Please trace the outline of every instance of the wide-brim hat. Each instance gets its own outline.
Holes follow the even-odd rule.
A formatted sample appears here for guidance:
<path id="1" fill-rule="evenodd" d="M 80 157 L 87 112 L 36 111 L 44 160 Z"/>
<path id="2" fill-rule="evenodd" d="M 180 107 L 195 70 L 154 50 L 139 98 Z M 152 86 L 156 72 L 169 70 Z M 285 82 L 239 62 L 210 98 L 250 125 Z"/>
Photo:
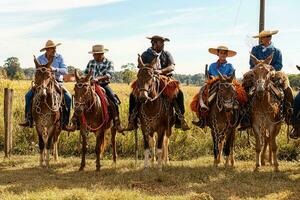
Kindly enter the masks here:
<path id="1" fill-rule="evenodd" d="M 162 37 L 162 36 L 155 35 L 151 37 L 145 37 L 148 39 L 153 40 L 157 40 L 168 41 L 169 42 L 170 41 L 169 38 Z"/>
<path id="2" fill-rule="evenodd" d="M 218 53 L 220 50 L 227 51 L 227 57 L 232 57 L 236 55 L 238 53 L 234 51 L 229 49 L 228 47 L 224 46 L 219 46 L 216 48 L 209 48 L 208 51 L 212 54 L 218 55 Z"/>
<path id="3" fill-rule="evenodd" d="M 44 47 L 39 51 L 41 52 L 46 50 L 46 49 L 55 47 L 61 45 L 61 43 L 59 43 L 55 44 L 52 40 L 48 40 L 45 45 L 45 47 Z"/>
<path id="4" fill-rule="evenodd" d="M 268 30 L 264 30 L 260 32 L 259 35 L 256 35 L 252 37 L 255 38 L 260 38 L 270 36 L 278 33 L 280 31 L 276 30 L 272 31 Z"/>
<path id="5" fill-rule="evenodd" d="M 105 53 L 109 51 L 108 49 L 104 48 L 104 45 L 95 45 L 92 47 L 92 51 L 90 51 L 87 53 L 94 54 L 101 53 Z"/>

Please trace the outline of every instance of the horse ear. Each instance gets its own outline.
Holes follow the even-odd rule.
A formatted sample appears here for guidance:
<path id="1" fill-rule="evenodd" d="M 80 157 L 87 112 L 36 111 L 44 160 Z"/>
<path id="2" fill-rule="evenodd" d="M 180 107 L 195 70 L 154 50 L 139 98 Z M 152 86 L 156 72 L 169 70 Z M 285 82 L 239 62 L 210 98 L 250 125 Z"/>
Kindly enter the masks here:
<path id="1" fill-rule="evenodd" d="M 141 68 L 145 66 L 145 64 L 144 64 L 142 59 L 139 53 L 138 56 L 138 67 Z"/>
<path id="2" fill-rule="evenodd" d="M 229 82 L 232 83 L 235 78 L 235 69 L 232 74 L 229 78 Z"/>
<path id="3" fill-rule="evenodd" d="M 34 56 L 33 54 L 34 60 L 34 61 L 36 68 L 39 68 L 41 66 L 36 58 L 35 54 Z"/>
<path id="4" fill-rule="evenodd" d="M 300 66 L 296 65 L 297 69 L 300 70 Z"/>
<path id="5" fill-rule="evenodd" d="M 266 58 L 263 62 L 264 63 L 270 65 L 271 61 L 272 63 L 273 56 L 273 52 L 271 55 Z"/>
<path id="6" fill-rule="evenodd" d="M 258 59 L 250 52 L 250 57 L 252 61 L 254 63 L 254 67 L 255 66 L 260 63 Z"/>
<path id="7" fill-rule="evenodd" d="M 75 69 L 75 76 L 76 82 L 78 82 L 80 77 L 79 76 L 77 69 Z"/>

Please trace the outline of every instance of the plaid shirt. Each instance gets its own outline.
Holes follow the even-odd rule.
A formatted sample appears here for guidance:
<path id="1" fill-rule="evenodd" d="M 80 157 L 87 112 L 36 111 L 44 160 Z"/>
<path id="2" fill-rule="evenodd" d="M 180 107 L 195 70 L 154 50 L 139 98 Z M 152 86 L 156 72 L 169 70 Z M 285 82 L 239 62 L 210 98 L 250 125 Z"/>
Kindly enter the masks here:
<path id="1" fill-rule="evenodd" d="M 86 74 L 88 74 L 91 69 L 93 72 L 93 78 L 99 77 L 100 76 L 105 76 L 105 75 L 109 77 L 110 78 L 112 77 L 112 73 L 114 69 L 114 67 L 113 62 L 105 58 L 104 58 L 103 62 L 98 62 L 95 60 L 90 60 L 84 72 Z"/>

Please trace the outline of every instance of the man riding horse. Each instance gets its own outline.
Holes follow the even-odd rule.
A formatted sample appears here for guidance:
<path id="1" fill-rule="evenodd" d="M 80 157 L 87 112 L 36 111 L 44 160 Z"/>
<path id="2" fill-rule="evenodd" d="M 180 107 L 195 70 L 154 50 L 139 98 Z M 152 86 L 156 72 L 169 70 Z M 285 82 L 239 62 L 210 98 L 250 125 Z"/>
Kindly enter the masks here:
<path id="1" fill-rule="evenodd" d="M 174 70 L 175 64 L 172 56 L 169 52 L 164 50 L 164 41 L 170 41 L 169 39 L 164 37 L 156 35 L 152 37 L 146 37 L 151 40 L 151 47 L 146 50 L 141 56 L 142 62 L 145 64 L 150 64 L 157 56 L 158 60 L 155 72 L 157 74 L 171 77 Z M 185 131 L 190 129 L 184 118 L 184 114 L 185 110 L 184 105 L 184 97 L 183 93 L 180 89 L 179 92 L 175 98 L 173 102 L 176 113 L 175 128 L 180 128 Z M 136 99 L 132 93 L 130 94 L 129 109 L 129 120 L 127 128 L 125 130 L 129 131 L 134 130 L 137 126 L 137 111 L 139 106 L 139 102 Z"/>
<path id="2" fill-rule="evenodd" d="M 71 105 L 71 96 L 67 89 L 63 87 L 63 75 L 67 74 L 68 73 L 67 68 L 61 55 L 57 53 L 56 52 L 56 47 L 62 44 L 60 43 L 55 44 L 52 40 L 48 40 L 45 45 L 46 46 L 39 51 L 41 52 L 46 51 L 45 54 L 40 55 L 37 59 L 38 63 L 41 65 L 46 65 L 53 57 L 53 61 L 51 65 L 52 69 L 52 72 L 56 73 L 55 74 L 55 78 L 58 86 L 63 88 L 64 98 L 65 105 L 64 103 L 63 108 L 62 122 L 61 126 L 63 130 L 67 130 L 66 129 L 67 124 L 68 126 L 70 113 Z M 33 86 L 27 93 L 25 96 L 25 121 L 24 123 L 20 123 L 19 125 L 27 127 L 27 126 L 32 127 L 33 125 L 32 111 L 31 110 L 32 101 L 34 94 L 35 90 L 35 86 Z"/>
<path id="3" fill-rule="evenodd" d="M 259 45 L 253 47 L 251 53 L 249 64 L 250 64 L 250 69 L 254 68 L 255 64 L 251 58 L 254 56 L 258 61 L 262 61 L 266 59 L 271 55 L 273 56 L 272 60 L 270 64 L 277 72 L 281 71 L 282 67 L 283 67 L 282 62 L 282 55 L 280 50 L 273 45 L 272 41 L 272 35 L 278 34 L 278 30 L 272 31 L 264 31 L 259 32 L 259 35 L 253 36 L 253 38 L 258 38 L 260 43 Z M 291 119 L 293 103 L 293 98 L 291 86 L 287 85 L 287 87 L 282 89 L 284 93 L 283 115 L 285 115 L 285 120 L 287 124 L 291 124 Z M 244 75 L 243 85 L 249 96 L 251 99 L 251 91 L 254 85 L 252 73 L 251 71 Z M 249 104 L 244 109 L 244 113 L 241 122 L 239 130 L 245 130 L 251 127 L 251 123 L 249 117 Z M 281 77 L 274 81 L 280 87 L 284 81 Z"/>
<path id="4" fill-rule="evenodd" d="M 118 104 L 120 103 L 118 98 L 110 87 L 109 85 L 113 70 L 114 70 L 114 66 L 113 62 L 108 59 L 104 56 L 104 53 L 108 52 L 108 49 L 104 48 L 104 46 L 102 45 L 94 45 L 89 53 L 93 55 L 94 59 L 90 60 L 88 63 L 86 68 L 84 72 L 87 75 L 92 70 L 93 80 L 91 80 L 98 84 L 97 85 L 102 87 L 104 89 L 109 100 L 109 106 L 110 112 L 113 117 L 114 125 L 117 131 L 120 132 L 123 130 L 120 123 Z M 73 125 L 72 126 L 68 126 L 68 131 L 73 131 L 79 128 L 78 123 L 78 117 L 75 113 L 73 117 L 72 116 L 72 121 Z"/>
<path id="5" fill-rule="evenodd" d="M 221 75 L 227 77 L 231 77 L 235 70 L 234 69 L 232 64 L 227 62 L 226 58 L 228 57 L 232 57 L 236 55 L 236 52 L 232 50 L 229 50 L 228 47 L 224 46 L 219 46 L 216 48 L 209 48 L 208 50 L 210 53 L 218 56 L 218 61 L 213 63 L 209 66 L 208 75 L 211 79 L 212 78 L 218 77 L 221 73 Z M 206 125 L 206 121 L 205 116 L 199 116 L 199 120 L 198 122 L 192 121 L 193 124 L 203 129 Z M 209 105 L 205 105 L 205 103 L 204 102 L 208 99 L 204 100 L 202 105 L 199 106 L 201 106 L 200 110 L 206 111 L 204 112 L 199 113 L 200 115 L 205 113 L 205 112 L 209 110 Z M 202 100 L 206 88 L 209 87 L 207 83 L 206 85 L 201 88 L 200 91 L 200 97 Z M 205 98 L 209 98 L 207 95 Z"/>

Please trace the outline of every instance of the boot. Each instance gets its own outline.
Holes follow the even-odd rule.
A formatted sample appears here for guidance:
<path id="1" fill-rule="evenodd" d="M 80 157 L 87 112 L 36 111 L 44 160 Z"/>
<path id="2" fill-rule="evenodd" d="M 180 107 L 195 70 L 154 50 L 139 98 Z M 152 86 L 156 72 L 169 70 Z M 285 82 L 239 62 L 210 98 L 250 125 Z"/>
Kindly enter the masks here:
<path id="1" fill-rule="evenodd" d="M 71 120 L 71 125 L 66 125 L 62 127 L 62 129 L 69 132 L 73 132 L 77 130 L 80 130 L 80 122 L 78 117 L 74 112 L 74 114 Z"/>
<path id="2" fill-rule="evenodd" d="M 33 123 L 31 122 L 29 121 L 31 120 L 25 119 L 25 122 L 19 123 L 19 126 L 28 127 L 32 128 L 33 127 Z"/>
<path id="3" fill-rule="evenodd" d="M 181 112 L 180 114 L 176 114 L 175 124 L 175 128 L 182 129 L 184 131 L 188 130 L 190 129 L 188 125 L 183 116 L 182 114 L 181 116 Z"/>
<path id="4" fill-rule="evenodd" d="M 137 113 L 134 109 L 134 112 L 130 114 L 128 119 L 128 123 L 127 127 L 122 131 L 130 131 L 134 130 L 138 128 L 137 121 Z"/>
<path id="5" fill-rule="evenodd" d="M 119 114 L 117 114 L 114 118 L 113 120 L 115 129 L 120 133 L 123 133 L 123 129 L 124 130 L 121 126 L 120 119 L 119 118 Z"/>
<path id="6" fill-rule="evenodd" d="M 206 126 L 206 122 L 205 118 L 202 118 L 202 117 L 198 120 L 200 121 L 192 121 L 192 125 L 193 123 L 194 125 L 199 127 L 200 128 L 204 128 Z"/>
<path id="7" fill-rule="evenodd" d="M 292 89 L 289 87 L 287 87 L 284 91 L 284 109 L 283 111 L 285 115 L 285 122 L 288 124 L 286 125 L 291 125 L 292 123 L 293 108 L 294 100 L 292 92 Z"/>
<path id="8" fill-rule="evenodd" d="M 250 110 L 249 105 L 245 105 L 245 107 L 243 107 L 241 112 L 242 114 L 241 113 L 240 128 L 239 126 L 238 131 L 244 131 L 252 127 L 250 119 L 250 112 L 249 114 Z"/>
<path id="9" fill-rule="evenodd" d="M 300 129 L 299 125 L 297 126 L 293 126 L 293 128 L 289 134 L 289 137 L 292 139 L 298 139 L 300 136 Z"/>

